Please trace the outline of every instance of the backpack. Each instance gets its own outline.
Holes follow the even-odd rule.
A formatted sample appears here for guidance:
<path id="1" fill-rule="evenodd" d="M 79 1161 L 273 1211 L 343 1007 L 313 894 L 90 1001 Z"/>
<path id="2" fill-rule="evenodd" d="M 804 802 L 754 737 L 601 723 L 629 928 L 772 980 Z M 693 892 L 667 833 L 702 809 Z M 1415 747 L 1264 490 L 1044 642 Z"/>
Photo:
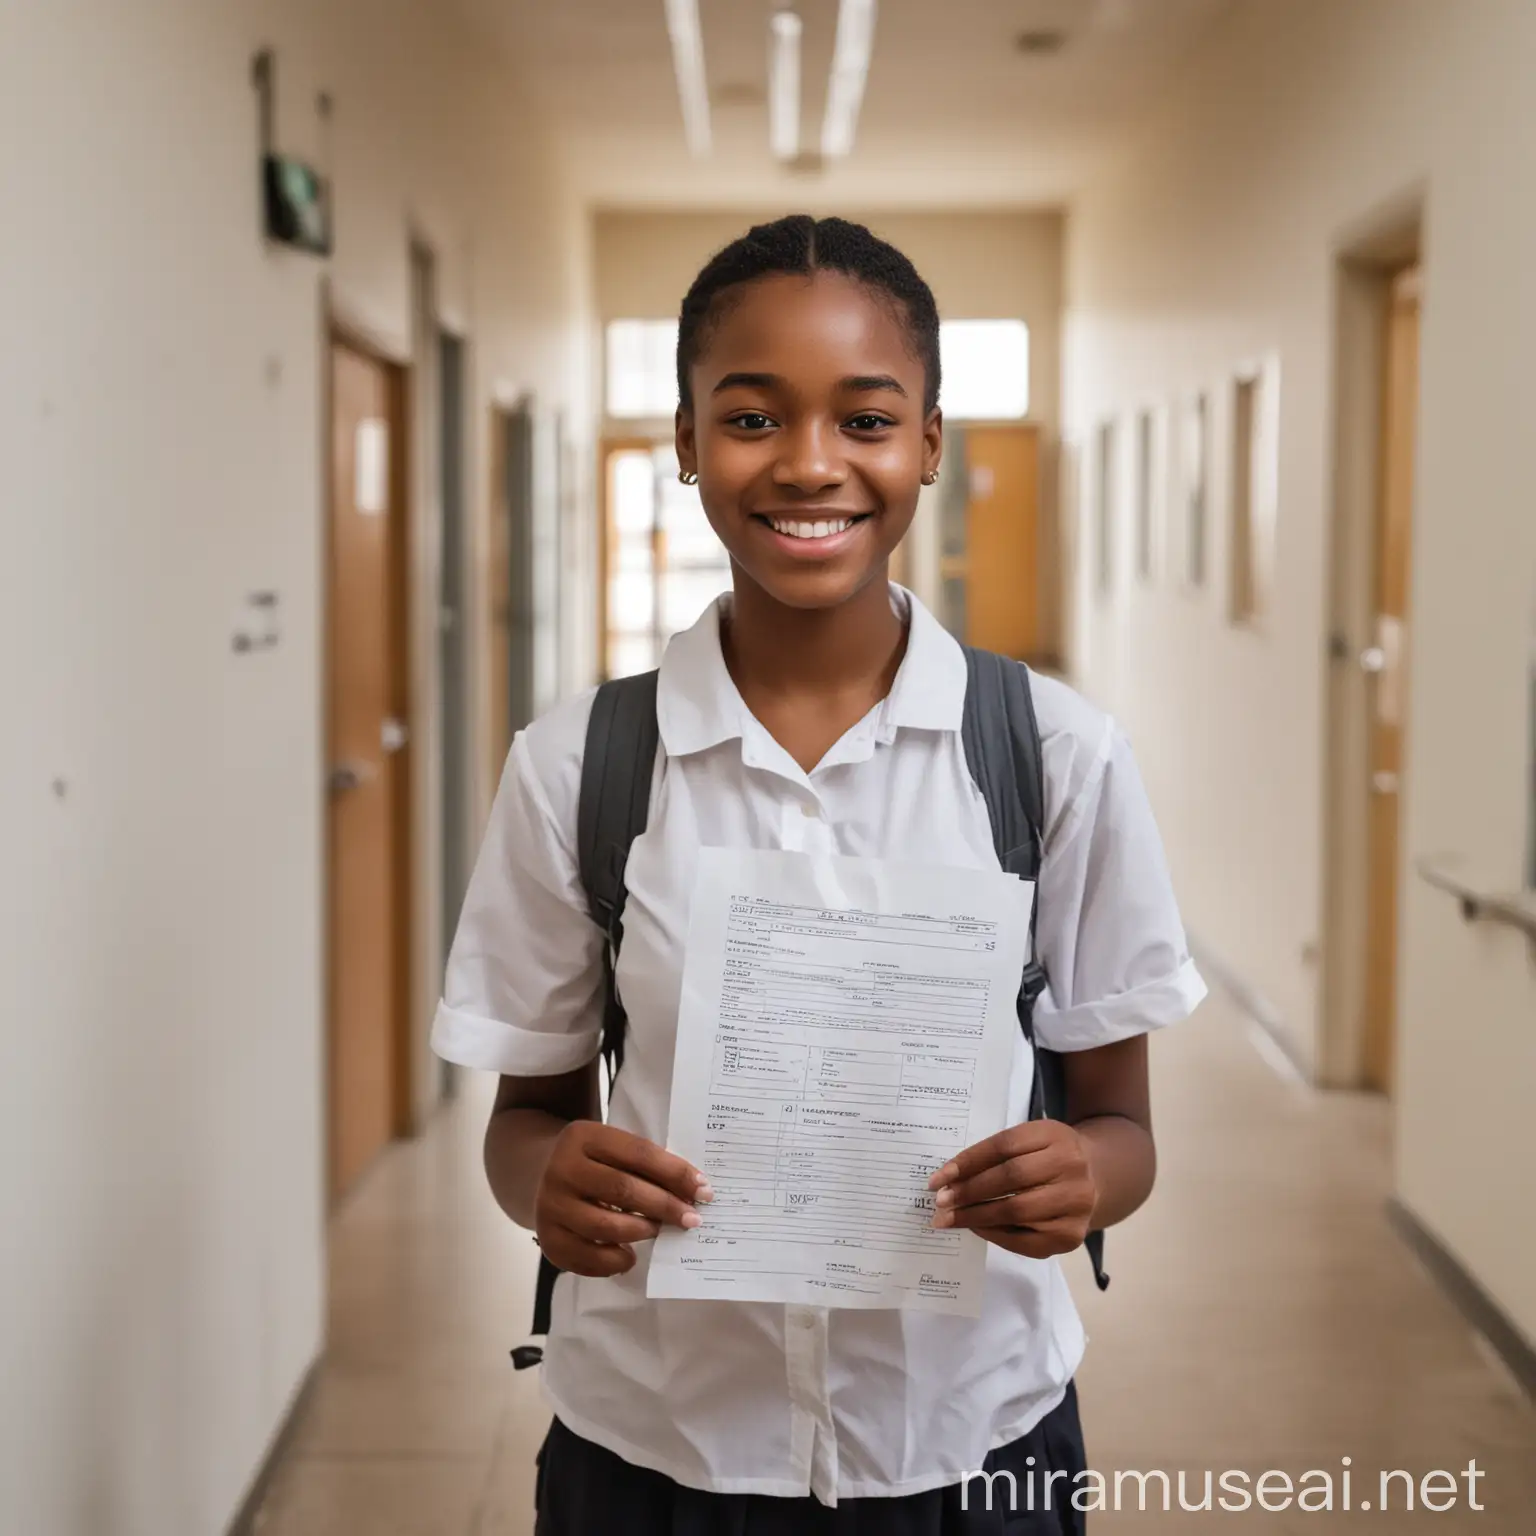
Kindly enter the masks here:
<path id="1" fill-rule="evenodd" d="M 654 671 L 602 683 L 595 696 L 586 737 L 579 796 L 577 837 L 579 871 L 591 915 L 606 934 L 601 1052 L 611 1088 L 623 1061 L 626 1019 L 614 982 L 626 894 L 625 867 L 630 846 L 646 825 L 659 737 L 656 709 L 658 673 Z M 1028 881 L 1037 881 L 1043 849 L 1044 800 L 1041 746 L 1027 667 L 1008 658 L 966 646 L 968 681 L 962 724 L 962 740 L 970 772 L 987 805 L 1000 867 Z M 1033 1009 L 1047 979 L 1034 950 L 1035 905 L 1032 909 L 1030 955 L 1023 972 L 1017 1006 L 1020 1025 L 1035 1057 L 1030 1118 L 1061 1118 L 1065 1111 L 1064 1077 L 1059 1055 L 1035 1043 Z M 531 1331 L 535 1337 L 547 1336 L 557 1269 L 541 1256 Z M 1084 1242 L 1100 1290 L 1110 1283 L 1103 1266 L 1104 1233 L 1096 1230 Z M 539 1363 L 543 1349 L 527 1343 L 511 1352 L 518 1370 Z"/>

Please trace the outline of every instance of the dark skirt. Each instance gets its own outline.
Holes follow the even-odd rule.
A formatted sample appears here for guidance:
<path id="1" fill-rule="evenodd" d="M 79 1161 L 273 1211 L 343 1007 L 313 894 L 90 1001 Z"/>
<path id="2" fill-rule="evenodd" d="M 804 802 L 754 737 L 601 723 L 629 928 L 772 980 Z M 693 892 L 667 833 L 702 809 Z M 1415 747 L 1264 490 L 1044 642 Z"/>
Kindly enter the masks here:
<path id="1" fill-rule="evenodd" d="M 1028 1434 L 988 1455 L 983 1471 L 1013 1473 L 1016 1501 L 1010 1498 L 1008 1479 L 995 1477 L 990 1511 L 986 1483 L 972 1479 L 967 1498 L 959 1485 L 898 1497 L 848 1499 L 831 1510 L 814 1499 L 713 1493 L 684 1488 L 658 1472 L 636 1467 L 576 1434 L 556 1419 L 538 1456 L 536 1536 L 1083 1536 L 1087 1517 L 1070 1503 L 1086 1461 L 1075 1388 L 1069 1385 L 1064 1402 Z M 1053 1508 L 1030 1510 L 1030 1501 L 1043 1506 L 1049 1486 Z M 1068 1474 L 1047 1483 L 1050 1471 Z"/>

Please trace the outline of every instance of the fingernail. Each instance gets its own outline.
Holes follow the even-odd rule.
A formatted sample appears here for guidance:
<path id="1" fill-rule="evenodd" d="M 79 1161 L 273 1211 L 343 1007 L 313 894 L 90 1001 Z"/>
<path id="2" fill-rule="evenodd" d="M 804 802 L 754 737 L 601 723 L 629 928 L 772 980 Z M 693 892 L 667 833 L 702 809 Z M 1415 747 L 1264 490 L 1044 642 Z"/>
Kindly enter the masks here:
<path id="1" fill-rule="evenodd" d="M 955 1196 L 952 1188 L 946 1187 L 939 1190 L 936 1196 L 936 1206 L 945 1207 L 953 1204 Z"/>
<path id="2" fill-rule="evenodd" d="M 715 1198 L 715 1193 L 709 1183 L 701 1178 L 696 1194 L 696 1199 L 707 1203 Z"/>
<path id="3" fill-rule="evenodd" d="M 933 1223 L 934 1228 L 946 1228 L 953 1225 L 954 1217 L 952 1212 L 947 1210 L 936 1210 Z"/>
<path id="4" fill-rule="evenodd" d="M 696 1211 L 686 1211 L 682 1217 L 681 1224 L 686 1229 L 693 1229 L 702 1225 L 702 1218 Z"/>
<path id="5" fill-rule="evenodd" d="M 957 1171 L 953 1164 L 946 1164 L 934 1173 L 929 1180 L 929 1190 L 937 1189 L 952 1181 Z"/>

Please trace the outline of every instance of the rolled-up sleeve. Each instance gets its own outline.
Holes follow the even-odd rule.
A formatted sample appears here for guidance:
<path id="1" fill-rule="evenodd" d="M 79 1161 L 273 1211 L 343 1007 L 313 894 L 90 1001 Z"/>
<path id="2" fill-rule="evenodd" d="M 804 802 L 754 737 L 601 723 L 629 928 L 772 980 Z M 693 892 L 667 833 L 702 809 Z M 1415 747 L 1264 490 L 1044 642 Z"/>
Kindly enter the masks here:
<path id="1" fill-rule="evenodd" d="M 1123 733 L 1109 721 L 1082 786 L 1057 822 L 1045 850 L 1039 886 L 1038 951 L 1050 984 L 1037 1006 L 1036 1025 L 1039 1041 L 1051 1050 L 1074 1051 L 1105 1045 L 1185 1020 L 1205 997 L 1205 987 L 1190 956 L 1162 843 L 1139 771 Z"/>
<path id="2" fill-rule="evenodd" d="M 467 893 L 447 965 L 443 995 L 433 1026 L 432 1049 L 454 1064 L 515 1076 L 544 1076 L 575 1070 L 597 1055 L 601 1032 L 602 934 L 585 909 L 574 851 L 574 786 L 554 785 L 559 807 L 551 805 L 548 765 L 532 750 L 526 732 L 514 741 Z"/>

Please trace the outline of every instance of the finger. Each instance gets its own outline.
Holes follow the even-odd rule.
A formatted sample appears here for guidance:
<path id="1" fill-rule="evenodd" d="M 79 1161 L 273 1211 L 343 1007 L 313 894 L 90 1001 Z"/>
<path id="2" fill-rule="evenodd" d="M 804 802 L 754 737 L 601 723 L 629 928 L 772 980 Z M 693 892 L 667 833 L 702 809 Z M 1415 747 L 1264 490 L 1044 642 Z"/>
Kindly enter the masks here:
<path id="1" fill-rule="evenodd" d="M 991 1228 L 977 1229 L 977 1235 L 1011 1252 L 1024 1256 L 1042 1260 L 1060 1256 L 1074 1251 L 1081 1246 L 1086 1234 L 1081 1226 L 1049 1227 L 1042 1230 L 1022 1230 L 1010 1228 Z"/>
<path id="2" fill-rule="evenodd" d="M 935 1228 L 979 1229 L 1002 1227 L 1038 1227 L 1056 1221 L 1086 1218 L 1091 1212 L 1091 1192 L 1072 1181 L 1061 1181 L 1007 1197 L 959 1208 L 936 1210 L 934 1221 Z"/>
<path id="3" fill-rule="evenodd" d="M 929 1183 L 930 1189 L 936 1190 L 980 1173 L 986 1169 L 1015 1157 L 1039 1151 L 1052 1144 L 1060 1132 L 1055 1122 L 1039 1119 L 1010 1127 L 965 1149 L 934 1173 Z"/>
<path id="4" fill-rule="evenodd" d="M 685 1160 L 644 1138 L 610 1127 L 603 1127 L 588 1145 L 588 1154 L 593 1160 L 638 1176 L 649 1184 L 668 1191 L 681 1201 L 688 1204 L 713 1198 L 713 1193 L 704 1174 Z"/>
<path id="5" fill-rule="evenodd" d="M 584 1202 L 573 1202 L 569 1208 L 561 1210 L 556 1218 L 565 1228 L 584 1240 L 595 1244 L 618 1245 L 654 1239 L 661 1227 L 660 1222 L 624 1211 Z"/>
<path id="6" fill-rule="evenodd" d="M 578 1200 L 589 1206 L 598 1205 L 646 1219 L 653 1223 L 690 1228 L 700 1225 L 702 1219 L 694 1206 L 641 1177 L 607 1164 L 588 1160 L 571 1173 L 572 1192 Z"/>
<path id="7" fill-rule="evenodd" d="M 1001 1163 L 941 1188 L 937 1193 L 936 1202 L 939 1207 L 960 1207 L 998 1198 L 1047 1184 L 1068 1174 L 1078 1160 L 1069 1148 L 1057 1141 L 1041 1150 L 1012 1157 Z"/>
<path id="8" fill-rule="evenodd" d="M 552 1264 L 562 1271 L 593 1278 L 610 1278 L 627 1272 L 634 1267 L 636 1260 L 633 1250 L 627 1246 L 598 1244 L 587 1241 L 560 1224 L 552 1223 L 540 1236 L 541 1249 Z"/>

